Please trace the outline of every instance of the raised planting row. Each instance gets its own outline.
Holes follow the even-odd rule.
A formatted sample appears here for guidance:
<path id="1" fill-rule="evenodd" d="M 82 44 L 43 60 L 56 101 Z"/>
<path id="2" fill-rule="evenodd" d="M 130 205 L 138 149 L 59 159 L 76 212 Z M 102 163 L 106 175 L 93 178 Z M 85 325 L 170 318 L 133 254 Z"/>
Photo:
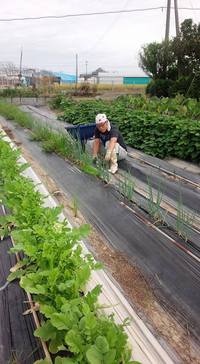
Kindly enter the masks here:
<path id="1" fill-rule="evenodd" d="M 157 107 L 143 106 L 143 98 L 135 98 L 128 96 L 119 98 L 110 102 L 99 100 L 93 100 L 76 102 L 72 100 L 60 98 L 60 105 L 59 100 L 55 100 L 54 107 L 59 104 L 64 113 L 58 118 L 69 123 L 76 124 L 93 123 L 97 113 L 106 113 L 108 117 L 113 123 L 117 124 L 123 135 L 128 145 L 142 150 L 148 154 L 162 158 L 171 156 L 193 161 L 199 161 L 200 155 L 200 144 L 199 140 L 200 132 L 200 121 L 194 119 L 186 113 L 186 117 L 183 113 L 170 112 L 166 115 L 167 108 L 164 102 L 160 100 L 160 104 L 156 100 Z M 195 107 L 199 110 L 199 103 Z"/>
<path id="2" fill-rule="evenodd" d="M 33 295 L 34 302 L 39 304 L 39 308 L 44 318 L 41 328 L 37 329 L 34 334 L 48 343 L 49 351 L 54 355 L 52 361 L 57 364 L 89 363 L 94 364 L 132 364 L 137 362 L 131 361 L 131 351 L 128 345 L 127 336 L 124 330 L 125 322 L 121 325 L 115 324 L 113 315 L 104 316 L 98 303 L 98 297 L 101 291 L 101 287 L 97 286 L 91 291 L 86 291 L 86 285 L 90 278 L 92 270 L 99 268 L 99 264 L 95 262 L 91 255 L 84 256 L 79 240 L 88 234 L 89 227 L 85 225 L 79 228 L 69 228 L 66 221 L 60 223 L 59 216 L 62 208 L 47 208 L 43 207 L 44 197 L 34 189 L 33 183 L 21 174 L 28 167 L 18 163 L 19 151 L 13 150 L 1 135 L 0 144 L 0 181 L 1 185 L 0 194 L 1 203 L 7 207 L 9 214 L 1 218 L 1 236 L 11 235 L 15 244 L 11 251 L 13 253 L 23 253 L 24 257 L 17 266 L 17 270 L 8 276 L 9 282 L 19 277 L 21 287 Z M 49 363 L 46 359 L 36 363 Z"/>

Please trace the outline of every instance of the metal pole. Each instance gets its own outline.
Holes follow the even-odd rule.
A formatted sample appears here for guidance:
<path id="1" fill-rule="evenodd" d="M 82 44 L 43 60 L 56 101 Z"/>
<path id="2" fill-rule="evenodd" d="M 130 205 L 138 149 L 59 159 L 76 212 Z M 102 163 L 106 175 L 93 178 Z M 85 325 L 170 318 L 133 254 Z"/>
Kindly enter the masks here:
<path id="1" fill-rule="evenodd" d="M 170 16 L 171 4 L 171 0 L 167 0 L 167 8 L 166 23 L 166 28 L 165 37 L 165 41 L 168 42 L 169 38 L 170 21 Z"/>
<path id="2" fill-rule="evenodd" d="M 174 0 L 175 17 L 176 31 L 176 35 L 178 38 L 179 34 L 179 22 L 178 7 L 178 0 Z"/>

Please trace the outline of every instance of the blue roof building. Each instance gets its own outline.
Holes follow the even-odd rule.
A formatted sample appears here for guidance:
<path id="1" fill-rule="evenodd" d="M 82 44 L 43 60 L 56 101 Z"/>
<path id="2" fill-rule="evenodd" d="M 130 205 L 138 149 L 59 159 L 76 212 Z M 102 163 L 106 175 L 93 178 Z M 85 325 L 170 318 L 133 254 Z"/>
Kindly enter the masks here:
<path id="1" fill-rule="evenodd" d="M 61 83 L 75 83 L 76 81 L 76 76 L 74 75 L 66 74 L 62 72 L 54 72 L 54 75 L 58 77 L 60 77 L 61 81 Z"/>
<path id="2" fill-rule="evenodd" d="M 150 84 L 151 78 L 147 76 L 143 76 L 139 77 L 138 76 L 134 77 L 131 77 L 127 76 L 129 77 L 123 77 L 123 84 L 136 85 L 147 85 L 149 82 Z"/>

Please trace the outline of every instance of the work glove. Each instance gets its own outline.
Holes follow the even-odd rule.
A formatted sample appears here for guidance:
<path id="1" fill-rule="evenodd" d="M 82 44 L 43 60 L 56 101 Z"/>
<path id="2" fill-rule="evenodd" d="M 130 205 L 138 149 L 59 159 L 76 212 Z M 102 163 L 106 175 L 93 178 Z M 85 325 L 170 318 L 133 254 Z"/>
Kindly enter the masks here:
<path id="1" fill-rule="evenodd" d="M 104 161 L 110 161 L 111 157 L 111 151 L 109 149 L 107 151 L 104 159 L 106 160 Z"/>

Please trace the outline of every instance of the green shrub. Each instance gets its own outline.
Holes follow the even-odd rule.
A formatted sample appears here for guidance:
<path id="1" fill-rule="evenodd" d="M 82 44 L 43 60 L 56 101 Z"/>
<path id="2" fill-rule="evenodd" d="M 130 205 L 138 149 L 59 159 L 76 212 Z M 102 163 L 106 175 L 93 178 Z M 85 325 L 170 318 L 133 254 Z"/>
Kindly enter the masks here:
<path id="1" fill-rule="evenodd" d="M 65 110 L 65 108 L 69 107 L 75 104 L 75 103 L 72 99 L 72 98 L 64 96 L 61 94 L 60 94 L 51 99 L 51 102 L 50 100 L 49 104 L 52 109 Z"/>
<path id="2" fill-rule="evenodd" d="M 90 100 L 88 101 L 82 101 L 75 103 L 72 104 L 66 107 L 64 112 L 63 115 L 59 116 L 59 119 L 67 122 L 73 124 L 84 124 L 91 123 L 95 122 L 95 116 L 99 113 L 107 113 L 109 109 L 109 105 L 107 102 L 100 100 Z"/>
<path id="3" fill-rule="evenodd" d="M 200 72 L 199 72 L 195 74 L 191 82 L 191 84 L 188 90 L 187 95 L 188 96 L 194 98 L 196 98 L 199 102 L 200 98 Z"/>
<path id="4" fill-rule="evenodd" d="M 191 77 L 182 76 L 177 80 L 174 83 L 171 88 L 170 93 L 175 96 L 175 95 L 179 94 L 178 93 L 182 95 L 186 95 L 191 83 L 192 79 Z"/>
<path id="5" fill-rule="evenodd" d="M 123 115 L 123 119 L 120 117 L 115 119 L 124 137 L 127 144 L 131 146 L 142 150 L 146 153 L 163 158 L 172 156 L 188 160 L 196 161 L 200 161 L 200 143 L 199 139 L 200 135 L 200 121 L 191 121 L 190 119 L 178 118 L 174 116 L 160 116 L 155 113 L 144 111 L 133 111 Z"/>
<path id="6" fill-rule="evenodd" d="M 146 93 L 150 95 L 150 96 L 165 97 L 170 97 L 171 95 L 170 91 L 173 84 L 173 81 L 172 81 L 168 79 L 157 79 L 159 80 L 154 80 L 149 83 L 146 89 Z"/>

